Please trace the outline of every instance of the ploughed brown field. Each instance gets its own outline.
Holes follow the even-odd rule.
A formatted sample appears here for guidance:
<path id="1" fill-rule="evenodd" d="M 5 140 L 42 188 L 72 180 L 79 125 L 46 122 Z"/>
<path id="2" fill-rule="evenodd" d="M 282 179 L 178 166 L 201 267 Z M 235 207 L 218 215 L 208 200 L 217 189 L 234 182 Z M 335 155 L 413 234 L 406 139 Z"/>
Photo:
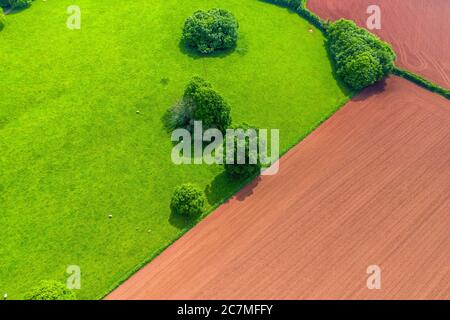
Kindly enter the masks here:
<path id="1" fill-rule="evenodd" d="M 279 172 L 276 176 L 263 177 L 251 184 L 209 216 L 108 296 L 107 299 L 384 299 L 392 298 L 411 299 L 450 299 L 450 101 L 399 78 L 391 77 L 384 82 L 365 90 L 281 159 Z M 368 290 L 366 269 L 371 265 L 379 265 L 381 272 L 381 290 Z"/>
<path id="2" fill-rule="evenodd" d="M 392 45 L 398 56 L 397 61 L 398 66 L 419 74 L 441 86 L 450 89 L 450 38 L 449 34 L 450 26 L 450 0 L 308 0 L 309 9 L 325 19 L 335 20 L 341 18 L 353 19 L 360 26 L 365 27 L 369 16 L 367 9 L 369 5 L 378 5 L 381 10 L 381 30 L 370 30 Z"/>

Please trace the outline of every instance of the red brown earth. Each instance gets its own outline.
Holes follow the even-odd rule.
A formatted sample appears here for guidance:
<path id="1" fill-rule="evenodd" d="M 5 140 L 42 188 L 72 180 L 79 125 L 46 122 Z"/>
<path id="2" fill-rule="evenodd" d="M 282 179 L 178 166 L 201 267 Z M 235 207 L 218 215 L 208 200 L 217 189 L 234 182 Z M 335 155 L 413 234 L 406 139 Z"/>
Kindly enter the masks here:
<path id="1" fill-rule="evenodd" d="M 450 90 L 450 0 L 444 0 L 312 0 L 308 0 L 309 9 L 325 19 L 335 20 L 341 18 L 353 19 L 359 26 L 366 27 L 369 14 L 366 13 L 369 5 L 378 5 L 381 10 L 381 30 L 370 30 L 392 45 L 398 56 L 397 61 L 398 66 L 421 75 L 431 81 Z"/>
<path id="2" fill-rule="evenodd" d="M 245 188 L 232 199 L 206 218 L 154 260 L 109 295 L 108 299 L 450 299 L 450 101 L 394 76 L 385 82 L 364 91 L 281 159 L 278 175 L 263 177 Z M 366 286 L 368 265 L 379 265 L 382 271 L 382 290 L 369 290 Z"/>

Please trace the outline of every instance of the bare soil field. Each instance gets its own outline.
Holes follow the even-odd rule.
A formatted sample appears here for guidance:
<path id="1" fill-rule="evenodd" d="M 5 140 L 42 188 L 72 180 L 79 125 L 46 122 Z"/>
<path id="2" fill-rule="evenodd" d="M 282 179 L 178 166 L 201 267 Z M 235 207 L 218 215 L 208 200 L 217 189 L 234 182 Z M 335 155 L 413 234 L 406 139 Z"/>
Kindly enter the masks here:
<path id="1" fill-rule="evenodd" d="M 378 5 L 381 10 L 381 30 L 370 30 L 392 45 L 398 56 L 397 61 L 398 66 L 419 74 L 431 81 L 448 89 L 450 88 L 450 39 L 449 35 L 450 25 L 450 1 L 445 0 L 323 0 L 308 0 L 308 8 L 324 19 L 335 20 L 341 18 L 353 19 L 359 26 L 366 27 L 368 17 L 367 8 L 371 5 Z"/>
<path id="2" fill-rule="evenodd" d="M 450 299 L 450 101 L 399 78 L 391 77 L 384 82 L 362 92 L 280 160 L 280 173 L 258 179 L 209 216 L 108 296 L 107 299 L 398 299 Z M 368 290 L 366 268 L 377 264 L 382 270 L 380 290 Z"/>

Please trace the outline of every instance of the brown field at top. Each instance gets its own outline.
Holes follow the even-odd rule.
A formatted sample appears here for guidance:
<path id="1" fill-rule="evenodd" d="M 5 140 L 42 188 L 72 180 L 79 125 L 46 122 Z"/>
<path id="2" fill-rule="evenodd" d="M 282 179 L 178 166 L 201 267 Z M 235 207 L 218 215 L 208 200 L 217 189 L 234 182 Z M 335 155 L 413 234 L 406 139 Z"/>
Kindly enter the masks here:
<path id="1" fill-rule="evenodd" d="M 450 299 L 450 101 L 395 76 L 384 82 L 365 90 L 281 159 L 278 175 L 259 178 L 205 219 L 155 259 L 109 295 L 106 299 L 392 299 Z M 366 285 L 367 269 L 371 264 L 381 267 L 381 290 L 369 290 Z"/>
<path id="2" fill-rule="evenodd" d="M 371 5 L 378 5 L 381 10 L 381 30 L 370 30 L 392 44 L 398 56 L 397 61 L 398 66 L 419 74 L 445 88 L 450 89 L 450 1 L 446 0 L 326 0 L 308 0 L 308 7 L 322 18 L 333 20 L 341 18 L 353 19 L 359 26 L 366 27 L 368 17 L 367 8 Z"/>

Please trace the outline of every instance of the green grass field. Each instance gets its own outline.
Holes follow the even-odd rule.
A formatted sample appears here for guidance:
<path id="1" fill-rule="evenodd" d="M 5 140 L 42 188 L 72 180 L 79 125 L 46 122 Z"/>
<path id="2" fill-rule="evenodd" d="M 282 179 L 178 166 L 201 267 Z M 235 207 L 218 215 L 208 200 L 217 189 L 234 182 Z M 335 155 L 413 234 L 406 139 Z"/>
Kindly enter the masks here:
<path id="1" fill-rule="evenodd" d="M 188 222 L 172 216 L 168 207 L 174 186 L 187 182 L 196 183 L 206 190 L 210 210 L 239 189 L 241 185 L 228 181 L 221 166 L 175 166 L 170 159 L 172 144 L 162 121 L 165 111 L 181 97 L 185 85 L 194 74 L 209 80 L 231 105 L 234 123 L 246 122 L 261 128 L 280 128 L 281 148 L 285 152 L 341 106 L 351 96 L 336 82 L 324 45 L 324 39 L 320 31 L 309 32 L 310 25 L 297 15 L 279 7 L 256 0 L 162 0 L 108 1 L 78 0 L 82 15 L 82 30 L 69 30 L 66 26 L 68 0 L 36 0 L 29 9 L 7 16 L 7 25 L 0 33 L 1 48 L 0 137 L 0 294 L 7 293 L 11 299 L 21 298 L 27 289 L 42 280 L 65 280 L 67 265 L 80 265 L 82 274 L 81 290 L 76 293 L 80 299 L 101 298 L 138 267 L 153 257 L 189 228 Z M 232 11 L 240 22 L 240 39 L 235 51 L 211 57 L 198 57 L 186 51 L 179 41 L 184 19 L 196 10 L 221 7 Z"/>

